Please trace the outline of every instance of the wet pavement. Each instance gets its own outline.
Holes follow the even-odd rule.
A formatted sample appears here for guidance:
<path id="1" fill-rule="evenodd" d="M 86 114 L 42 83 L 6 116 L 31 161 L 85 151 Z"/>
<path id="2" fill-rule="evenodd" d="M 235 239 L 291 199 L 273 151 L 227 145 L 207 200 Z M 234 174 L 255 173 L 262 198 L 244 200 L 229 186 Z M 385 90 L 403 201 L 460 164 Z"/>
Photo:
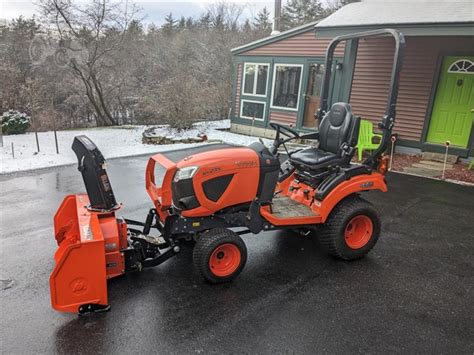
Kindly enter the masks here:
<path id="1" fill-rule="evenodd" d="M 244 236 L 249 252 L 247 267 L 233 283 L 214 286 L 202 282 L 193 271 L 190 249 L 185 248 L 181 254 L 158 267 L 109 281 L 111 312 L 79 318 L 75 315 L 57 313 L 50 308 L 48 278 L 53 266 L 53 254 L 56 248 L 52 227 L 52 217 L 64 195 L 85 190 L 80 175 L 74 167 L 64 167 L 45 172 L 0 178 L 1 194 L 0 248 L 1 252 L 0 289 L 1 324 L 0 349 L 2 353 L 210 353 L 375 353 L 388 352 L 473 354 L 474 350 L 473 288 L 474 244 L 474 188 L 398 174 L 388 175 L 389 193 L 372 192 L 365 195 L 379 208 L 383 221 L 382 237 L 366 259 L 349 263 L 334 260 L 321 252 L 314 236 L 300 236 L 288 231 Z M 118 200 L 124 203 L 122 215 L 142 220 L 151 205 L 144 189 L 145 157 L 109 161 L 109 175 Z"/>

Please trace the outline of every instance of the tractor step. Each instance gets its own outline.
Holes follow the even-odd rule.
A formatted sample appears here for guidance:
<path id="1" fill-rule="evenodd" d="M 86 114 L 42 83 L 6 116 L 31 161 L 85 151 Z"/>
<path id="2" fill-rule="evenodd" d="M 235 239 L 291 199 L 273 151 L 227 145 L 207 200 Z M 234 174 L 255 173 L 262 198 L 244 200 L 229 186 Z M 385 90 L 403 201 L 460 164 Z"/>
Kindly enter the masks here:
<path id="1" fill-rule="evenodd" d="M 297 202 L 286 196 L 280 196 L 273 199 L 272 206 L 272 213 L 275 217 L 280 218 L 302 217 L 306 217 L 315 216 L 314 212 L 307 206 L 298 202 Z"/>

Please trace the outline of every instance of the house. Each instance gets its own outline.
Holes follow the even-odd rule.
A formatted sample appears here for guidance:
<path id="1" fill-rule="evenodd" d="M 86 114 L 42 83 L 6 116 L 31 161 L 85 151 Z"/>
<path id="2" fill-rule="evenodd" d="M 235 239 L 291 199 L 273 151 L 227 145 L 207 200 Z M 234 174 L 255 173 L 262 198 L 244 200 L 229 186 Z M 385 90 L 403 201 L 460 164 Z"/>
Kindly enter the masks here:
<path id="1" fill-rule="evenodd" d="M 443 152 L 445 141 L 450 141 L 452 153 L 465 157 L 474 155 L 473 119 L 474 115 L 474 2 L 467 0 L 456 0 L 430 1 L 422 0 L 400 1 L 367 0 L 347 5 L 318 23 L 311 23 L 233 49 L 234 72 L 231 123 L 232 131 L 263 136 L 272 136 L 273 132 L 267 125 L 271 122 L 282 123 L 303 131 L 315 129 L 316 124 L 314 114 L 318 107 L 326 47 L 333 38 L 338 35 L 382 28 L 394 28 L 403 32 L 406 38 L 406 48 L 399 89 L 396 122 L 394 131 L 397 135 L 397 147 L 405 147 L 405 150 Z M 394 50 L 393 39 L 386 37 L 380 37 L 358 41 L 349 41 L 336 49 L 336 63 L 331 85 L 331 102 L 349 101 L 355 114 L 375 123 L 380 122 L 384 112 L 387 99 L 391 65 Z"/>

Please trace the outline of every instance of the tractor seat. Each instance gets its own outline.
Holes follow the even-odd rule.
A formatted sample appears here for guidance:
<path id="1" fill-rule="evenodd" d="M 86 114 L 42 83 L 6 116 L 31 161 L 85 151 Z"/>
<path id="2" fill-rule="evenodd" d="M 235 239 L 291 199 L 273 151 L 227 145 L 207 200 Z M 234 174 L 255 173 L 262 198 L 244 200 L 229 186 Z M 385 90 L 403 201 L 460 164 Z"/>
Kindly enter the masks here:
<path id="1" fill-rule="evenodd" d="M 292 154 L 289 161 L 298 169 L 302 169 L 319 170 L 337 166 L 348 165 L 354 154 L 357 143 L 360 123 L 360 118 L 353 115 L 350 104 L 345 103 L 335 103 L 321 121 L 319 128 L 319 146 L 306 148 Z"/>

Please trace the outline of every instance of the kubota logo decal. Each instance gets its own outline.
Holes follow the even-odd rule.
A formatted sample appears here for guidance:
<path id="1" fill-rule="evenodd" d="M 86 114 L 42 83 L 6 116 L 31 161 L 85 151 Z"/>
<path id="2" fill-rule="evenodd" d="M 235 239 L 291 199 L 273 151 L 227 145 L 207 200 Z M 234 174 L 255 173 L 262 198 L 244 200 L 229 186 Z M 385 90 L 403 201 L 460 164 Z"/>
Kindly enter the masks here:
<path id="1" fill-rule="evenodd" d="M 359 186 L 362 188 L 369 188 L 373 186 L 375 184 L 372 182 L 365 182 L 367 183 L 363 183 Z"/>
<path id="2" fill-rule="evenodd" d="M 241 168 L 250 167 L 255 167 L 257 165 L 255 161 L 237 161 L 236 160 L 235 165 Z"/>
<path id="3" fill-rule="evenodd" d="M 221 171 L 221 168 L 219 167 L 214 167 L 212 168 L 211 168 L 207 170 L 206 169 L 203 173 L 202 172 L 203 176 L 207 176 L 207 175 L 215 173 Z"/>
<path id="4" fill-rule="evenodd" d="M 81 295 L 87 292 L 88 288 L 89 288 L 87 280 L 84 278 L 80 277 L 75 279 L 68 285 L 73 293 L 77 295 Z"/>

